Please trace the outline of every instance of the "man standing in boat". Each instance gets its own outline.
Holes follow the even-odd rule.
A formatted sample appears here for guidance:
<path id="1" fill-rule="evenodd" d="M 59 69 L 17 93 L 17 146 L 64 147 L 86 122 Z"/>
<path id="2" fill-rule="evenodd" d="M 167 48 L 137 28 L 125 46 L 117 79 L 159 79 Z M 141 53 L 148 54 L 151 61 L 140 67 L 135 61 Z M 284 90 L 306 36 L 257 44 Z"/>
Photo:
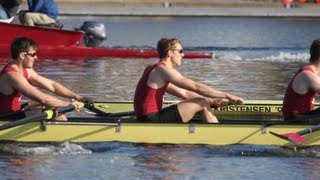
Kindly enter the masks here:
<path id="1" fill-rule="evenodd" d="M 64 101 L 38 90 L 43 89 L 62 97 L 68 98 L 73 100 L 72 104 L 81 107 L 81 101 L 85 101 L 85 98 L 75 93 L 59 83 L 55 81 L 39 75 L 33 68 L 34 62 L 37 58 L 36 52 L 38 48 L 36 42 L 28 38 L 21 37 L 15 39 L 12 43 L 10 47 L 12 59 L 8 64 L 4 66 L 0 73 L 0 110 L 0 114 L 4 114 L 8 113 L 13 115 L 5 118 L 8 119 L 13 119 L 22 118 L 26 116 L 27 111 L 23 111 L 20 113 L 11 113 L 21 110 L 21 99 L 23 95 L 33 100 L 32 103 L 28 103 L 25 109 L 28 109 L 36 105 L 41 105 L 56 108 L 69 105 L 71 102 Z M 58 115 L 56 120 L 67 120 L 66 115 Z"/>
<path id="2" fill-rule="evenodd" d="M 315 98 L 320 91 L 320 39 L 315 39 L 311 45 L 310 50 L 310 54 L 309 65 L 302 67 L 293 77 L 290 81 L 287 87 L 283 103 L 283 114 L 286 122 L 301 123 L 320 123 L 320 109 L 315 109 L 314 104 Z"/>
<path id="3" fill-rule="evenodd" d="M 234 95 L 213 89 L 202 83 L 196 82 L 188 78 L 182 76 L 175 68 L 181 65 L 181 61 L 184 55 L 182 46 L 179 40 L 174 38 L 170 39 L 162 38 L 164 39 L 158 40 L 157 49 L 159 57 L 159 62 L 146 68 L 140 80 L 137 85 L 134 98 L 134 109 L 138 121 L 147 122 L 189 122 L 198 112 L 203 122 L 218 123 L 218 119 L 211 113 L 211 105 L 218 106 L 223 102 L 228 100 L 230 104 L 243 103 L 243 99 Z M 184 100 L 179 103 L 162 109 L 164 92 L 166 92 Z"/>

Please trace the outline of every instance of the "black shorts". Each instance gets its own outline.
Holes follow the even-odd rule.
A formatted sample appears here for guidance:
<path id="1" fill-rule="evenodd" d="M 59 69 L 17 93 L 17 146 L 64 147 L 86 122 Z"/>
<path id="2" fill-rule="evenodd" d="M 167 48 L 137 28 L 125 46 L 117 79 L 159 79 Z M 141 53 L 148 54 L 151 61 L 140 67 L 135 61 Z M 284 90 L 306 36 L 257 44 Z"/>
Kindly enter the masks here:
<path id="1" fill-rule="evenodd" d="M 306 113 L 295 115 L 290 116 L 285 119 L 285 122 L 292 123 L 310 124 L 319 124 L 320 122 L 320 108 L 318 108 L 314 110 Z"/>
<path id="2" fill-rule="evenodd" d="M 162 110 L 157 113 L 149 114 L 144 116 L 137 119 L 138 122 L 146 122 L 163 123 L 179 123 L 183 122 L 179 112 L 178 109 L 177 104 L 170 106 L 162 109 Z"/>

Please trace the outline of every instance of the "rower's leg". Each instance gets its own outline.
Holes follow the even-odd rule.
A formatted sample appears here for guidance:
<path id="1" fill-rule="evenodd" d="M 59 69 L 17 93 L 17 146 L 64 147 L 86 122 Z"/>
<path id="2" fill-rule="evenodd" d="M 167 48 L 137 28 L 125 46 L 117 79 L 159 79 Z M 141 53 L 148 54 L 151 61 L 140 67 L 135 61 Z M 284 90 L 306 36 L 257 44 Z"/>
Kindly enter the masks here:
<path id="1" fill-rule="evenodd" d="M 203 98 L 195 98 L 183 101 L 182 101 L 177 104 L 178 106 L 178 110 L 180 114 L 183 121 L 183 122 L 187 122 L 191 120 L 197 113 L 200 113 L 200 119 L 205 122 L 214 123 L 218 123 L 218 120 L 211 112 L 210 104 Z"/>
<path id="2" fill-rule="evenodd" d="M 68 120 L 66 115 L 64 114 L 59 114 L 55 119 L 55 120 L 60 121 L 67 121 Z"/>

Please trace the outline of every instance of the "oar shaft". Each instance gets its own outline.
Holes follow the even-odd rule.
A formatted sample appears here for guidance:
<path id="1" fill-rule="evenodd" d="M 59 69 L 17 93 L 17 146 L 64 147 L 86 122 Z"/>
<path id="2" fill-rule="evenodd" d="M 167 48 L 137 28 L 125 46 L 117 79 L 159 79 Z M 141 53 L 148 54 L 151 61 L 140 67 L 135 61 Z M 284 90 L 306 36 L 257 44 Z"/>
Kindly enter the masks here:
<path id="1" fill-rule="evenodd" d="M 75 106 L 71 104 L 67 106 L 59 108 L 56 110 L 47 110 L 39 114 L 32 115 L 18 120 L 12 121 L 8 123 L 1 126 L 0 125 L 0 130 L 2 130 L 6 129 L 20 125 L 31 122 L 41 119 L 51 119 L 53 116 L 54 112 L 61 113 L 63 113 L 71 111 L 75 109 Z"/>
<path id="2" fill-rule="evenodd" d="M 101 110 L 95 107 L 94 104 L 86 104 L 85 107 L 87 109 L 92 112 L 88 112 L 91 113 L 97 115 L 95 116 L 106 117 L 114 117 L 127 116 L 131 116 L 135 115 L 134 111 L 117 112 L 113 113 L 108 113 Z"/>
<path id="3" fill-rule="evenodd" d="M 17 126 L 22 124 L 36 120 L 40 118 L 45 118 L 47 117 L 47 113 L 46 112 L 42 112 L 42 113 L 29 116 L 25 118 L 19 120 L 13 121 L 9 123 L 5 124 L 1 126 L 0 125 L 0 130 L 2 130 Z"/>
<path id="4" fill-rule="evenodd" d="M 133 111 L 128 111 L 127 112 L 123 112 L 113 113 L 109 113 L 111 114 L 105 116 L 109 117 L 114 117 L 127 116 L 131 116 L 135 115 L 135 112 Z"/>
<path id="5" fill-rule="evenodd" d="M 19 110 L 17 111 L 4 114 L 1 114 L 0 117 L 2 119 L 8 118 L 9 116 L 16 115 L 20 113 L 27 111 L 25 110 Z"/>
<path id="6" fill-rule="evenodd" d="M 314 126 L 303 130 L 296 133 L 299 134 L 301 136 L 307 134 L 320 130 L 320 124 L 315 126 Z"/>

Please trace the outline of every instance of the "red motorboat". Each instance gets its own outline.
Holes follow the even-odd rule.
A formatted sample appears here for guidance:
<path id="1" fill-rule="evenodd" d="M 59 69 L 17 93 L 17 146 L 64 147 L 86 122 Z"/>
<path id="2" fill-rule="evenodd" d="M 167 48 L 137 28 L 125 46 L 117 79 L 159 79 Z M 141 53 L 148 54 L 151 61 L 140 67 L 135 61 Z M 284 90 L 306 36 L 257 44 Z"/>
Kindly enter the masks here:
<path id="1" fill-rule="evenodd" d="M 0 32 L 1 36 L 0 41 L 0 58 L 5 59 L 10 58 L 10 52 L 9 48 L 12 41 L 17 37 L 27 37 L 31 38 L 37 42 L 39 46 L 38 55 L 42 59 L 75 59 L 98 58 L 108 57 L 121 58 L 156 58 L 157 54 L 156 50 L 148 49 L 121 48 L 101 47 L 94 47 L 93 43 L 89 43 L 85 44 L 84 41 L 90 40 L 91 34 L 83 31 L 73 30 L 67 30 L 57 29 L 42 27 L 34 27 L 19 25 L 4 23 L 0 23 Z M 213 58 L 213 54 L 207 53 L 189 52 L 191 53 L 185 53 L 185 58 Z M 103 40 L 103 37 L 100 38 L 99 40 Z"/>

